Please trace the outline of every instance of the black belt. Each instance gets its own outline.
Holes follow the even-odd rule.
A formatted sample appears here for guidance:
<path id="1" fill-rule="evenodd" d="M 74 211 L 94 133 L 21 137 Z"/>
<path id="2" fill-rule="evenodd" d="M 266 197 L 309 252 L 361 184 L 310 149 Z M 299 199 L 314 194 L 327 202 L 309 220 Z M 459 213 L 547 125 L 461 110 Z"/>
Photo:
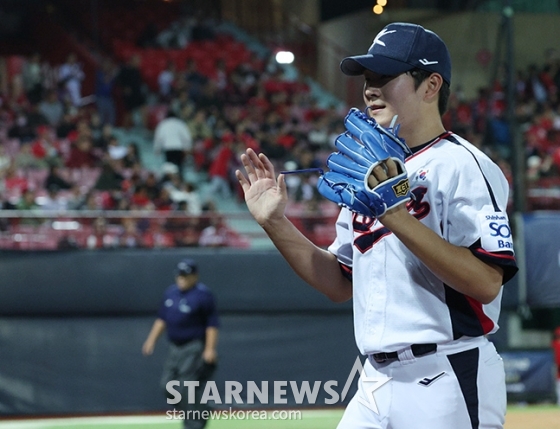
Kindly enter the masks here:
<path id="1" fill-rule="evenodd" d="M 437 351 L 437 344 L 431 343 L 427 344 L 412 344 L 410 348 L 411 348 L 412 353 L 415 357 L 419 357 Z M 398 360 L 398 352 L 386 352 L 376 353 L 371 355 L 377 363 L 381 363 L 393 360 Z"/>
<path id="2" fill-rule="evenodd" d="M 195 340 L 197 340 L 197 338 L 190 338 L 192 339 L 182 340 L 176 340 L 178 341 L 172 340 L 171 342 L 176 346 L 180 347 L 190 343 Z"/>

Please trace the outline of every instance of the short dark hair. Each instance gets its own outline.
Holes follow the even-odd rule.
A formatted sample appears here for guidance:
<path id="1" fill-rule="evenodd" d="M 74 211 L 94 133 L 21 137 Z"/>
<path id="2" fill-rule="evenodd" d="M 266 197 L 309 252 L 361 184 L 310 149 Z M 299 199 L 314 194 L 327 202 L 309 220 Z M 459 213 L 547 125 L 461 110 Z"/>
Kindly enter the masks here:
<path id="1" fill-rule="evenodd" d="M 439 92 L 438 105 L 438 109 L 441 117 L 443 116 L 447 110 L 450 94 L 450 87 L 448 83 L 443 79 L 442 85 Z M 426 80 L 432 73 L 428 71 L 416 68 L 408 72 L 413 78 L 415 82 L 415 89 L 418 89 L 422 82 Z"/>

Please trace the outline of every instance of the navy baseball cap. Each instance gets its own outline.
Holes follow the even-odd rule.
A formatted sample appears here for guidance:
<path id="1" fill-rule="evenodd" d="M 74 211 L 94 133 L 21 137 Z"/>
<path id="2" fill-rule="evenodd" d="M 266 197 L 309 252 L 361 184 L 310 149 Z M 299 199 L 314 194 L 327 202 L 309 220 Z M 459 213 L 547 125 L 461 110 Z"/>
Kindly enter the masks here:
<path id="1" fill-rule="evenodd" d="M 439 74 L 449 85 L 451 80 L 451 60 L 447 47 L 441 38 L 433 32 L 415 24 L 398 22 L 389 24 L 378 33 L 369 49 L 368 54 L 348 57 L 343 59 L 340 66 L 344 74 L 352 76 L 362 75 L 365 69 L 381 75 L 395 76 L 416 68 Z"/>
<path id="2" fill-rule="evenodd" d="M 177 266 L 176 275 L 188 275 L 197 273 L 197 266 L 196 262 L 192 259 L 187 258 L 179 262 Z"/>

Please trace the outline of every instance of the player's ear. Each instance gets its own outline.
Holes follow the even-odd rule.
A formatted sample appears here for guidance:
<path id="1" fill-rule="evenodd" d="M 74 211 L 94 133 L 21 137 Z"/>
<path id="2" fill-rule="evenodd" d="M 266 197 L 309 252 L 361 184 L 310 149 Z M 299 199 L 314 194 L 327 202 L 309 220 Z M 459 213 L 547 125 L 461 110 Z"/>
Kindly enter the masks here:
<path id="1" fill-rule="evenodd" d="M 439 91 L 443 83 L 443 79 L 440 74 L 436 73 L 432 73 L 426 80 L 425 91 L 425 96 L 428 99 L 432 99 L 438 96 Z"/>

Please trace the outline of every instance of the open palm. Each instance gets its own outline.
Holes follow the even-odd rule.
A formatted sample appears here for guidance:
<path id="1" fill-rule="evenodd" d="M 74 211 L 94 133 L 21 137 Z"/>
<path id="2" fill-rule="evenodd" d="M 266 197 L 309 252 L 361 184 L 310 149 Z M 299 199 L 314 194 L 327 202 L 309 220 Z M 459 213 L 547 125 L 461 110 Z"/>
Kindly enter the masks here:
<path id="1" fill-rule="evenodd" d="M 237 170 L 236 175 L 242 187 L 247 205 L 249 210 L 255 219 L 261 226 L 266 224 L 269 221 L 283 217 L 285 208 L 287 203 L 287 192 L 285 183 L 282 174 L 277 180 L 275 176 L 274 167 L 268 158 L 263 154 L 258 155 L 251 149 L 247 149 L 246 153 L 241 155 L 241 161 L 244 167 L 247 177 L 241 171 Z"/>

